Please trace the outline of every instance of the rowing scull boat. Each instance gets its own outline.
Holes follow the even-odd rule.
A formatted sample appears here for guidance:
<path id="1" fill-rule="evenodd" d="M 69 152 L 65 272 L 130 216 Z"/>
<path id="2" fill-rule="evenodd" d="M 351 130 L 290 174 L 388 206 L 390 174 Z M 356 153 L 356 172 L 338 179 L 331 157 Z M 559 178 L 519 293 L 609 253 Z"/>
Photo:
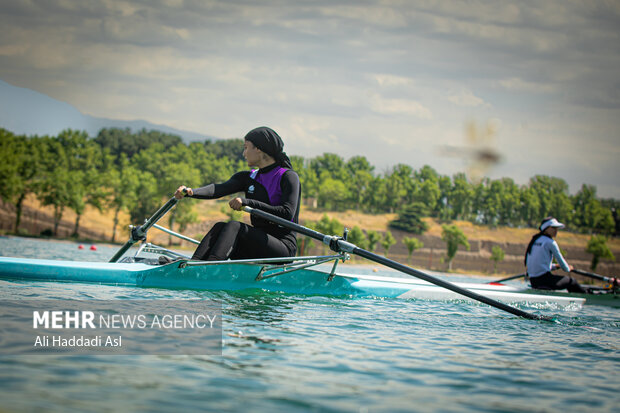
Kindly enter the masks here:
<path id="1" fill-rule="evenodd" d="M 467 298 L 422 280 L 371 275 L 329 273 L 315 266 L 341 257 L 335 256 L 299 257 L 287 264 L 273 264 L 273 260 L 254 260 L 211 262 L 194 262 L 184 259 L 163 265 L 158 265 L 152 260 L 145 259 L 140 262 L 86 262 L 0 257 L 0 279 L 89 283 L 154 288 L 230 291 L 259 290 L 292 294 L 349 297 L 370 297 L 437 300 L 467 300 Z M 458 286 L 505 303 L 526 305 L 580 308 L 586 300 L 581 298 L 534 294 L 524 294 L 517 288 L 505 285 L 495 285 L 479 283 L 457 283 Z"/>

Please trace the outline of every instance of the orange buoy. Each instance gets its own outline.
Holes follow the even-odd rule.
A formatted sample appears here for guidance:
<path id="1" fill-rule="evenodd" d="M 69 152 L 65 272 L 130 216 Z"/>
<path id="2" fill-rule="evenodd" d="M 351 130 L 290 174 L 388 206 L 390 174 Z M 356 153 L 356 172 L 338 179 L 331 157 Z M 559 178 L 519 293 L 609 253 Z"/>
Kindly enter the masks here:
<path id="1" fill-rule="evenodd" d="M 97 250 L 97 247 L 95 245 L 91 245 L 90 250 L 95 251 Z"/>

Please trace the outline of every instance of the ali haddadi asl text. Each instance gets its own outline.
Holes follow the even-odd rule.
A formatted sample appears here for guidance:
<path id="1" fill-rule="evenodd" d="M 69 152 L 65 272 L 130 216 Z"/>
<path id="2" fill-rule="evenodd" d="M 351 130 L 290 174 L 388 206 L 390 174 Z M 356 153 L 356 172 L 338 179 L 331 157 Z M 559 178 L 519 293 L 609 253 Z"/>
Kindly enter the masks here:
<path id="1" fill-rule="evenodd" d="M 122 336 L 106 336 L 105 340 L 100 336 L 87 337 L 83 336 L 73 336 L 69 338 L 64 338 L 66 337 L 52 335 L 51 338 L 47 335 L 41 335 L 36 337 L 34 347 L 50 347 L 69 348 L 92 347 L 122 347 Z"/>

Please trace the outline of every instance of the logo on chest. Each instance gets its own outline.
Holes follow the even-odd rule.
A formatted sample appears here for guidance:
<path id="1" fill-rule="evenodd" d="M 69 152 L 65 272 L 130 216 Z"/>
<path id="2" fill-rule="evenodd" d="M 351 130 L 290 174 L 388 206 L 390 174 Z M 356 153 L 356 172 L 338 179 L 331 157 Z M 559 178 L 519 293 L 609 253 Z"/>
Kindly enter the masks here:
<path id="1" fill-rule="evenodd" d="M 255 190 L 255 189 L 254 185 L 253 185 L 249 186 L 249 187 L 247 191 L 249 194 L 253 194 Z"/>

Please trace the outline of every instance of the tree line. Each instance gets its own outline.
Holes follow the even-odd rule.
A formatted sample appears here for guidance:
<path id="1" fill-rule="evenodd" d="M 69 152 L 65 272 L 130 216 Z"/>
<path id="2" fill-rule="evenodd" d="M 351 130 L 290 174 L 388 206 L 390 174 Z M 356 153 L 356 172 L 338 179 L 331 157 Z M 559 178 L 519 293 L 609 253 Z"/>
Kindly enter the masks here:
<path id="1" fill-rule="evenodd" d="M 78 231 L 81 217 L 87 204 L 101 211 L 114 211 L 116 231 L 120 211 L 128 212 L 133 223 L 143 222 L 180 184 L 197 187 L 210 183 L 224 181 L 237 171 L 247 169 L 242 153 L 243 141 L 236 139 L 184 143 L 179 136 L 153 131 L 109 128 L 101 130 L 96 137 L 90 137 L 86 132 L 67 129 L 55 136 L 32 136 L 16 135 L 0 127 L 0 198 L 15 206 L 17 211 L 15 230 L 19 228 L 24 198 L 32 193 L 44 204 L 54 208 L 54 234 L 65 211 L 71 208 L 76 214 L 74 233 Z M 551 215 L 565 223 L 571 231 L 605 235 L 618 235 L 617 199 L 598 199 L 595 186 L 584 184 L 575 195 L 570 195 L 568 184 L 561 178 L 539 175 L 532 177 L 526 185 L 518 185 L 511 178 L 487 179 L 473 184 L 462 172 L 452 176 L 442 175 L 426 164 L 417 170 L 401 163 L 379 174 L 364 156 L 354 156 L 347 160 L 336 154 L 325 153 L 311 159 L 291 155 L 292 164 L 300 177 L 304 202 L 320 209 L 340 211 L 352 209 L 369 213 L 399 213 L 399 218 L 393 223 L 393 227 L 419 234 L 425 230 L 421 217 L 433 217 L 442 221 L 463 220 L 491 226 L 536 227 L 542 218 Z M 181 231 L 198 219 L 191 202 L 182 202 L 171 213 L 171 226 L 177 225 Z"/>

